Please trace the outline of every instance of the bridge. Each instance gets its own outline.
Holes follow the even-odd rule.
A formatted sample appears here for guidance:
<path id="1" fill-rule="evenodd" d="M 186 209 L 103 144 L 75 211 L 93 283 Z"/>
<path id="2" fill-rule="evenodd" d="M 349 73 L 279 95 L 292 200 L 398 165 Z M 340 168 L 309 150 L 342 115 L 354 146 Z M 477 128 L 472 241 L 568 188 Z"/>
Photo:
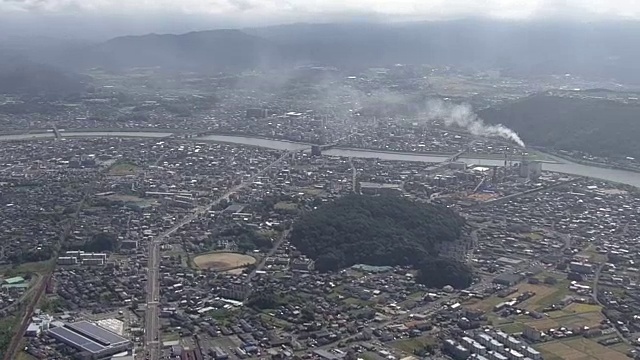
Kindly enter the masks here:
<path id="1" fill-rule="evenodd" d="M 458 159 L 468 151 L 468 147 L 465 148 L 444 161 L 444 163 L 449 163 L 457 161 Z"/>
<path id="2" fill-rule="evenodd" d="M 349 138 L 354 135 L 358 135 L 359 134 L 355 132 L 351 132 L 343 137 L 336 140 L 331 143 L 327 144 L 317 144 L 313 146 L 317 146 L 320 151 L 333 149 L 341 144 L 339 143 Z"/>
<path id="3" fill-rule="evenodd" d="M 56 140 L 60 140 L 62 136 L 61 135 L 56 125 L 52 123 L 52 129 L 54 133 Z"/>

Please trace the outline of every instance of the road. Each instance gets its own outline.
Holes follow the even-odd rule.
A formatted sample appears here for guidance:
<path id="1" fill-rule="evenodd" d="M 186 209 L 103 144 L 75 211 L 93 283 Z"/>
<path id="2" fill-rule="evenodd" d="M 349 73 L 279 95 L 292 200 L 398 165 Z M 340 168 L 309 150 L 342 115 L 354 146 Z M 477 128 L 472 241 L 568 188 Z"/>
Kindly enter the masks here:
<path id="1" fill-rule="evenodd" d="M 286 239 L 291 230 L 292 229 L 286 229 L 281 235 L 279 239 L 275 242 L 273 246 L 268 253 L 264 256 L 260 262 L 255 268 L 247 277 L 245 280 L 245 283 L 249 283 L 258 271 L 262 270 L 266 263 L 267 258 L 272 257 Z"/>
<path id="2" fill-rule="evenodd" d="M 603 269 L 606 263 L 603 263 L 598 266 L 594 276 L 594 280 L 592 288 L 592 296 L 594 300 L 598 305 L 602 306 L 603 309 L 606 308 L 600 301 L 598 297 L 598 285 L 600 276 Z M 625 337 L 623 333 L 619 330 L 617 326 L 614 325 L 613 328 L 620 339 L 628 345 L 634 345 L 629 339 Z"/>
<path id="3" fill-rule="evenodd" d="M 160 295 L 159 270 L 161 257 L 160 250 L 161 244 L 169 237 L 181 228 L 208 211 L 212 207 L 229 198 L 232 195 L 253 182 L 267 171 L 278 164 L 291 154 L 287 152 L 276 160 L 245 181 L 229 190 L 223 195 L 204 206 L 199 207 L 191 214 L 186 217 L 169 229 L 155 237 L 149 245 L 148 262 L 147 291 L 145 319 L 145 336 L 146 358 L 153 360 L 159 359 L 161 354 L 159 321 L 159 303 Z"/>

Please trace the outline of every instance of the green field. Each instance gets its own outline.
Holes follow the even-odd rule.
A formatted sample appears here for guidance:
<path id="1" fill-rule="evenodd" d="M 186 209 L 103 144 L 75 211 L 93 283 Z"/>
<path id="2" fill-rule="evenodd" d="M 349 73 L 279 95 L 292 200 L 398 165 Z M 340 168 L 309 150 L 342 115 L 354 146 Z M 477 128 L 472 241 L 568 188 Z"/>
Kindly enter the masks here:
<path id="1" fill-rule="evenodd" d="M 22 351 L 18 353 L 17 356 L 15 360 L 37 360 L 37 358 L 23 351 Z"/>
<path id="2" fill-rule="evenodd" d="M 409 354 L 413 354 L 415 350 L 420 350 L 428 345 L 436 345 L 438 341 L 434 338 L 429 336 L 421 336 L 423 337 L 418 337 L 400 340 L 392 342 L 391 345 L 392 347 L 402 351 Z"/>
<path id="3" fill-rule="evenodd" d="M 260 316 L 263 321 L 277 327 L 284 328 L 290 327 L 291 325 L 290 323 L 284 320 L 276 318 L 268 314 L 263 313 Z"/>
<path id="4" fill-rule="evenodd" d="M 499 325 L 498 328 L 499 328 L 506 333 L 510 334 L 519 333 L 524 331 L 525 326 L 523 323 L 519 322 L 514 322 L 509 324 Z"/>
<path id="5" fill-rule="evenodd" d="M 543 239 L 543 235 L 539 233 L 535 232 L 531 232 L 531 233 L 524 234 L 525 237 L 527 237 L 533 241 L 536 242 L 542 239 Z"/>
<path id="6" fill-rule="evenodd" d="M 593 359 L 622 360 L 627 358 L 625 354 L 610 348 L 603 346 L 592 340 L 581 338 L 572 338 L 567 340 L 557 341 L 553 341 L 541 344 L 537 346 L 538 350 L 542 353 L 545 360 L 552 359 L 552 360 L 563 359 Z"/>
<path id="7" fill-rule="evenodd" d="M 578 254 L 588 256 L 592 262 L 599 263 L 606 262 L 608 258 L 606 254 L 601 254 L 596 251 L 595 246 L 596 245 L 590 245 L 588 248 Z"/>
<path id="8" fill-rule="evenodd" d="M 3 353 L 9 345 L 16 329 L 19 325 L 20 320 L 14 316 L 11 316 L 0 319 L 0 353 Z"/>
<path id="9" fill-rule="evenodd" d="M 568 287 L 569 283 L 567 280 L 563 280 L 554 285 L 555 291 L 542 298 L 538 300 L 533 304 L 536 308 L 536 310 L 541 310 L 546 307 L 559 302 L 568 295 L 571 293 Z"/>
<path id="10" fill-rule="evenodd" d="M 51 267 L 53 260 L 46 260 L 48 261 L 25 263 L 21 264 L 15 267 L 9 265 L 0 267 L 0 273 L 4 274 L 5 277 L 22 276 L 28 273 L 32 273 L 43 274 L 47 272 Z"/>

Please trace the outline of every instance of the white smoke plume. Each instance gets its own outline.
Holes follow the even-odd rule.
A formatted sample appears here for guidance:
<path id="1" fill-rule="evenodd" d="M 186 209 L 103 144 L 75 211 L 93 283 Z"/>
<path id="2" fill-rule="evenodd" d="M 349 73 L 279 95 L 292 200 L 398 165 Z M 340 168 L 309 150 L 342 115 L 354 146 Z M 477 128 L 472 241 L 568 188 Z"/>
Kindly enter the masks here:
<path id="1" fill-rule="evenodd" d="M 483 120 L 474 113 L 470 105 L 466 104 L 453 104 L 437 99 L 428 101 L 426 115 L 428 120 L 434 120 L 438 119 L 443 120 L 446 126 L 456 125 L 466 129 L 473 135 L 489 137 L 500 137 L 515 142 L 521 147 L 525 147 L 524 143 L 517 133 L 501 124 L 495 125 L 491 125 L 485 124 Z"/>

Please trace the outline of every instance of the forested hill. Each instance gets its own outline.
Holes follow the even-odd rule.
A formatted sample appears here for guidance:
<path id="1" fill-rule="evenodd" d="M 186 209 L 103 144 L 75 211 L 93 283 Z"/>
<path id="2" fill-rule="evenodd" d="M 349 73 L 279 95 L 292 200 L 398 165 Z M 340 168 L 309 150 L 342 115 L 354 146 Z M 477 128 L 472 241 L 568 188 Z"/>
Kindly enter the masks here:
<path id="1" fill-rule="evenodd" d="M 306 215 L 296 222 L 291 234 L 291 242 L 302 252 L 316 261 L 316 269 L 323 271 L 335 270 L 361 263 L 380 266 L 409 265 L 419 267 L 427 260 L 436 255 L 435 246 L 440 242 L 457 240 L 463 233 L 464 219 L 446 207 L 414 202 L 399 197 L 391 196 L 372 197 L 359 195 L 349 195 L 329 203 Z"/>
<path id="2" fill-rule="evenodd" d="M 33 95 L 64 96 L 70 94 L 78 94 L 84 92 L 86 78 L 78 75 L 63 72 L 49 66 L 35 63 L 19 57 L 3 56 L 0 53 L 0 93 L 5 94 L 26 94 Z"/>
<path id="3" fill-rule="evenodd" d="M 522 99 L 516 102 L 481 111 L 479 115 L 488 122 L 503 124 L 515 130 L 527 144 L 553 148 L 557 150 L 578 151 L 599 156 L 618 158 L 629 156 L 640 158 L 640 105 L 624 103 L 601 99 L 560 97 L 543 94 L 539 94 Z"/>

